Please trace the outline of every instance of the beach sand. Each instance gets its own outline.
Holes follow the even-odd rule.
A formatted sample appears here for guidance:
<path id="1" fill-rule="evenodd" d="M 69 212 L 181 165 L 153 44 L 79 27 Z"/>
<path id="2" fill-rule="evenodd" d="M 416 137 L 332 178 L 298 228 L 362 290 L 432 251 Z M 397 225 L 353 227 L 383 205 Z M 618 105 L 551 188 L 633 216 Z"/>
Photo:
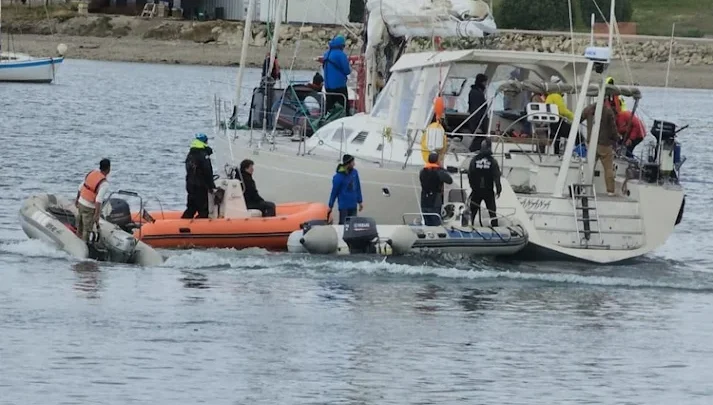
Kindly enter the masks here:
<path id="1" fill-rule="evenodd" d="M 94 37 L 34 35 L 14 35 L 12 45 L 15 51 L 27 53 L 36 56 L 56 54 L 56 48 L 59 43 L 64 43 L 69 47 L 65 56 L 69 59 L 82 59 L 111 61 L 229 66 L 237 66 L 240 56 L 240 46 L 212 43 L 202 44 L 190 41 L 145 39 L 132 36 L 118 38 L 108 37 Z M 669 80 L 669 87 L 701 89 L 713 89 L 713 80 L 709 80 L 713 74 L 713 67 L 705 65 L 692 66 L 682 65 L 672 65 Z M 294 46 L 280 46 L 281 66 L 285 69 L 291 65 L 294 58 L 294 68 L 300 70 L 316 70 L 320 65 L 314 60 L 325 50 L 316 47 L 303 45 L 296 56 Z M 635 83 L 641 86 L 663 87 L 665 83 L 667 63 L 635 63 L 629 63 Z M 265 47 L 250 47 L 245 64 L 250 67 L 260 67 L 265 54 Z M 628 76 L 623 63 L 616 61 L 612 64 L 611 75 L 624 82 Z"/>

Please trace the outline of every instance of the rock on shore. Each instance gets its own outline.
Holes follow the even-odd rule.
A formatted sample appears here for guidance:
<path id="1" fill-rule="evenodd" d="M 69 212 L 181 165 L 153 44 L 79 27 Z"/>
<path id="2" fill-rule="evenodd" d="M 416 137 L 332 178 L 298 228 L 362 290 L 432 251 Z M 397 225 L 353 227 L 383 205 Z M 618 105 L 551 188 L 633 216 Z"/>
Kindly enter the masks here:
<path id="1" fill-rule="evenodd" d="M 122 38 L 127 36 L 157 40 L 182 40 L 205 44 L 224 44 L 238 47 L 242 41 L 244 26 L 243 22 L 215 21 L 198 22 L 168 19 L 144 19 L 126 16 L 100 15 L 78 16 L 66 10 L 52 14 L 52 19 L 27 19 L 4 12 L 3 30 L 10 33 L 47 35 L 52 33 L 71 36 L 106 37 Z M 444 41 L 447 48 L 456 49 L 479 47 L 507 50 L 572 53 L 573 40 L 568 36 L 547 36 L 516 33 L 506 33 L 484 40 L 471 41 L 457 40 Z M 341 26 L 325 26 L 293 24 L 282 24 L 280 31 L 280 45 L 293 46 L 299 40 L 301 49 L 321 49 L 337 33 L 345 34 L 349 46 L 359 46 L 361 24 L 352 24 L 348 30 Z M 669 53 L 669 39 L 662 36 L 661 40 L 627 40 L 622 48 L 620 43 L 614 54 L 622 57 L 625 52 L 628 60 L 635 62 L 667 62 Z M 676 65 L 713 65 L 713 42 L 686 42 L 674 42 L 673 60 Z M 250 46 L 262 47 L 267 44 L 268 38 L 265 24 L 257 23 L 252 27 Z M 574 40 L 574 52 L 581 55 L 590 40 L 582 38 Z M 411 51 L 431 48 L 427 40 L 410 44 Z M 598 41 L 600 45 L 604 45 L 604 41 Z"/>

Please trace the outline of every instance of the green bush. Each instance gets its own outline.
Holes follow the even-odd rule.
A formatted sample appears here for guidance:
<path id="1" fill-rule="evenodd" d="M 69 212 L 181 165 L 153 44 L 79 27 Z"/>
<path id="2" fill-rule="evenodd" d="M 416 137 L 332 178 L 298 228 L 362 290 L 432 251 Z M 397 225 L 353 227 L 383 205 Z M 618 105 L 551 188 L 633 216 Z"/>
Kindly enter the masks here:
<path id="1" fill-rule="evenodd" d="M 689 28 L 691 29 L 684 30 L 684 32 L 680 34 L 680 35 L 684 37 L 695 38 L 701 38 L 705 36 L 704 32 L 697 28 Z"/>
<path id="2" fill-rule="evenodd" d="M 595 14 L 595 21 L 600 23 L 605 22 L 596 6 L 597 5 L 608 21 L 610 13 L 611 0 L 597 0 L 595 5 L 594 0 L 580 0 L 581 13 L 584 24 L 588 27 L 591 25 L 591 14 Z M 632 22 L 633 8 L 630 0 L 616 0 L 615 11 L 615 15 L 618 22 Z"/>
<path id="3" fill-rule="evenodd" d="M 569 17 L 568 2 L 560 0 L 501 0 L 498 6 L 494 11 L 497 24 L 499 28 L 506 29 L 541 30 L 554 30 L 569 29 Z"/>

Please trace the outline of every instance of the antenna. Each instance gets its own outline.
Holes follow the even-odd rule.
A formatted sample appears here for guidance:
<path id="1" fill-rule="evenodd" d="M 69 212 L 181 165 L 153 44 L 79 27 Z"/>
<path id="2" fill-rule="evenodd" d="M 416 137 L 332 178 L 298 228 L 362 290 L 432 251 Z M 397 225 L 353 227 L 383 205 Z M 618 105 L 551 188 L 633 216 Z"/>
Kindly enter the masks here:
<path id="1" fill-rule="evenodd" d="M 672 51 L 674 43 L 675 33 L 675 27 L 676 23 L 673 23 L 672 28 L 669 48 L 669 52 L 665 82 L 665 89 L 668 89 L 670 71 L 672 59 Z"/>
<path id="2" fill-rule="evenodd" d="M 609 39 L 608 46 L 611 50 L 612 48 L 613 38 L 614 32 L 614 28 L 615 24 L 617 24 L 616 20 L 615 11 L 615 4 L 616 0 L 612 0 L 611 2 L 610 11 L 609 33 Z"/>
<path id="3" fill-rule="evenodd" d="M 595 18 L 595 14 L 593 13 L 591 14 L 590 33 L 590 46 L 594 47 L 594 36 Z"/>

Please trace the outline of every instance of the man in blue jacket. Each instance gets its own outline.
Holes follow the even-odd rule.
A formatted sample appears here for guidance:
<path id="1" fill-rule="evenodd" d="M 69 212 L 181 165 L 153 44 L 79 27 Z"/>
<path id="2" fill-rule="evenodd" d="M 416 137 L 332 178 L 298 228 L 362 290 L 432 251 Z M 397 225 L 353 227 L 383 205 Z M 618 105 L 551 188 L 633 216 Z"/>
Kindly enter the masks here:
<path id="1" fill-rule="evenodd" d="M 326 111 L 328 112 L 338 103 L 343 105 L 347 115 L 349 115 L 347 80 L 351 70 L 350 64 L 347 56 L 344 50 L 346 44 L 345 39 L 342 35 L 336 35 L 329 43 L 329 49 L 324 53 L 323 57 L 324 85 L 326 94 Z"/>
<path id="2" fill-rule="evenodd" d="M 342 163 L 337 166 L 337 169 L 332 181 L 333 185 L 328 205 L 329 207 L 328 216 L 331 218 L 332 209 L 336 200 L 338 200 L 339 220 L 340 225 L 344 224 L 347 217 L 356 216 L 358 211 L 363 211 L 363 202 L 358 171 L 354 168 L 355 164 L 354 157 L 345 153 L 342 160 Z"/>

